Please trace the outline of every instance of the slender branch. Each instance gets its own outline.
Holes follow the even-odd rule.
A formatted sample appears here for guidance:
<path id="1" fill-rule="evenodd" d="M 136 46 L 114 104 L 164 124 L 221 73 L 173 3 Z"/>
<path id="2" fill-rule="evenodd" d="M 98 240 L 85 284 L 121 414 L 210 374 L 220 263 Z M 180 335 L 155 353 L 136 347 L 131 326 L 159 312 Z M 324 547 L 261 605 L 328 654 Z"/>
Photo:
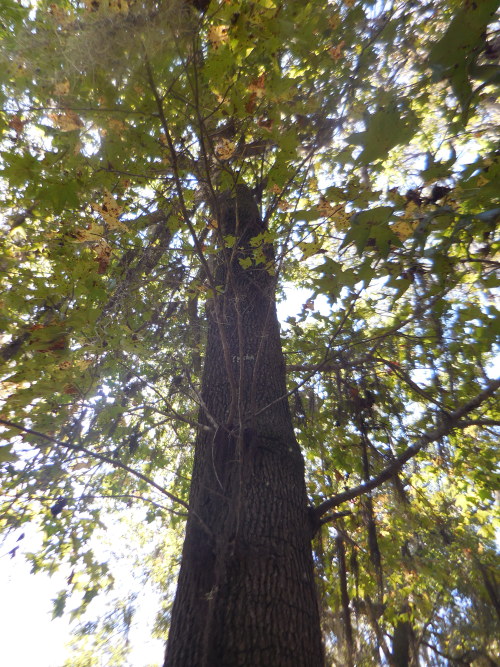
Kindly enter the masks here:
<path id="1" fill-rule="evenodd" d="M 410 316 L 385 330 L 382 330 L 378 335 L 375 331 L 373 336 L 354 342 L 352 345 L 348 345 L 346 349 L 353 347 L 366 346 L 371 342 L 375 343 L 370 350 L 370 354 L 373 355 L 383 340 L 392 334 L 396 333 L 402 329 L 407 325 L 413 322 L 433 307 L 439 300 L 444 298 L 445 294 L 450 291 L 450 287 L 433 296 L 425 303 L 421 303 L 415 308 Z"/>
<path id="2" fill-rule="evenodd" d="M 123 470 L 154 488 L 174 502 L 179 504 L 189 511 L 189 504 L 171 493 L 166 489 L 147 476 L 140 472 L 135 470 L 122 462 L 109 456 L 100 453 L 94 452 L 85 447 L 68 442 L 64 442 L 43 433 L 0 418 L 0 423 L 11 428 L 15 428 L 21 432 L 36 436 L 61 447 L 82 453 L 115 467 Z M 200 517 L 193 513 L 196 518 L 204 530 L 211 536 L 213 534 Z"/>
<path id="3" fill-rule="evenodd" d="M 174 420 L 183 422 L 194 428 L 211 432 L 213 432 L 213 428 L 194 420 L 189 419 L 173 411 L 169 413 L 156 409 L 156 413 L 166 416 L 166 419 L 160 421 L 153 424 L 144 430 L 142 433 L 148 432 L 165 424 L 170 423 Z M 140 406 L 142 410 L 143 406 Z M 132 413 L 132 410 L 128 411 Z"/>
<path id="4" fill-rule="evenodd" d="M 389 367 L 393 373 L 409 386 L 415 393 L 426 399 L 426 401 L 433 403 L 442 409 L 445 409 L 445 405 L 440 401 L 428 395 L 428 393 L 412 380 L 406 372 L 396 363 L 381 357 L 372 357 L 373 361 L 376 362 L 381 363 Z"/>
<path id="5" fill-rule="evenodd" d="M 157 211 L 140 218 L 148 218 L 151 224 L 156 225 L 149 247 L 145 248 L 139 258 L 135 266 L 126 268 L 125 276 L 117 286 L 112 295 L 104 306 L 98 320 L 99 323 L 105 316 L 109 315 L 122 300 L 141 275 L 150 273 L 159 262 L 169 247 L 172 240 L 173 236 L 167 225 L 171 212 Z M 159 241 L 158 245 L 155 241 Z"/>
<path id="6" fill-rule="evenodd" d="M 80 501 L 100 499 L 135 500 L 139 500 L 145 503 L 148 503 L 161 510 L 169 512 L 183 518 L 189 516 L 184 512 L 178 512 L 149 498 L 136 494 L 84 494 L 80 496 L 67 496 L 63 494 L 59 494 L 50 496 L 29 496 L 28 493 L 20 493 L 13 497 L 13 500 L 17 500 L 24 495 L 28 496 L 30 501 L 36 500 L 40 502 L 52 502 L 57 501 L 62 495 L 67 502 L 66 508 Z M 2 493 L 1 497 L 11 500 L 11 496 Z"/>
<path id="7" fill-rule="evenodd" d="M 355 367 L 365 364 L 373 359 L 369 354 L 361 357 L 356 358 L 351 361 L 346 361 L 338 357 L 333 357 L 326 363 L 322 361 L 315 364 L 287 364 L 286 367 L 287 372 L 301 372 L 314 373 L 321 372 L 328 373 L 347 368 Z"/>
<path id="8" fill-rule="evenodd" d="M 183 193 L 183 186 L 180 178 L 178 166 L 178 155 L 171 135 L 169 126 L 164 112 L 162 100 L 155 83 L 153 72 L 147 54 L 144 49 L 145 64 L 148 80 L 158 110 L 158 114 L 160 121 L 167 143 L 172 164 L 172 168 L 176 189 L 183 218 L 187 226 L 194 243 L 197 253 L 206 273 L 207 279 L 212 289 L 216 292 L 216 285 L 214 277 L 204 254 L 202 246 L 197 234 L 191 222 Z"/>
<path id="9" fill-rule="evenodd" d="M 493 395 L 500 386 L 500 378 L 492 381 L 483 391 L 468 402 L 454 411 L 446 414 L 446 416 L 436 428 L 426 433 L 413 445 L 408 448 L 388 466 L 384 470 L 369 481 L 347 490 L 323 502 L 314 509 L 313 514 L 318 522 L 325 513 L 346 502 L 373 490 L 395 475 L 404 465 L 430 443 L 448 434 L 454 429 L 461 426 L 460 419 L 478 407 L 487 399 Z"/>
<path id="10" fill-rule="evenodd" d="M 340 518 L 351 515 L 353 513 L 349 510 L 347 510 L 340 512 L 336 512 L 332 514 L 323 517 L 319 523 L 320 525 L 324 525 L 330 521 L 334 521 Z"/>
<path id="11" fill-rule="evenodd" d="M 184 518 L 188 517 L 187 513 L 175 511 L 149 498 L 136 494 L 84 494 L 84 495 L 68 499 L 68 503 L 71 500 L 75 502 L 86 500 L 105 499 L 129 500 L 133 499 L 148 503 L 161 510 L 166 511 Z"/>

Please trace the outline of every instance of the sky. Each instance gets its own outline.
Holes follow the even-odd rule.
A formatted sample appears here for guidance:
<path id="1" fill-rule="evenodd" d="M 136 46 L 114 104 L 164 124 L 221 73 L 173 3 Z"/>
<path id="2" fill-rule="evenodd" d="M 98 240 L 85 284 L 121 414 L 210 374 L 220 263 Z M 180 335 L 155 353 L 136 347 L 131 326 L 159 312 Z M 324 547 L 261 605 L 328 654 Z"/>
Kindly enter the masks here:
<path id="1" fill-rule="evenodd" d="M 27 667 L 33 665 L 40 667 L 60 667 L 63 663 L 66 655 L 65 642 L 68 635 L 68 623 L 64 618 L 51 621 L 51 600 L 63 586 L 64 578 L 55 575 L 51 578 L 44 574 L 30 575 L 30 565 L 19 557 L 12 558 L 2 550 L 0 557 L 0 584 L 2 601 L 0 605 L 0 663 L 6 667 Z"/>
<path id="2" fill-rule="evenodd" d="M 52 601 L 60 591 L 66 588 L 69 571 L 65 566 L 51 576 L 42 572 L 30 574 L 31 566 L 19 552 L 13 559 L 9 553 L 15 543 L 15 537 L 0 547 L 0 666 L 8 667 L 61 667 L 70 654 L 67 645 L 71 637 L 71 628 L 68 614 L 52 620 Z M 162 664 L 164 648 L 163 641 L 151 638 L 151 628 L 160 601 L 151 593 L 147 593 L 139 603 L 139 611 L 133 623 L 130 635 L 132 650 L 130 660 L 124 667 L 151 667 Z M 25 528 L 26 537 L 23 541 L 23 551 L 36 550 L 40 540 L 33 529 Z M 105 661 L 98 667 L 106 667 Z"/>

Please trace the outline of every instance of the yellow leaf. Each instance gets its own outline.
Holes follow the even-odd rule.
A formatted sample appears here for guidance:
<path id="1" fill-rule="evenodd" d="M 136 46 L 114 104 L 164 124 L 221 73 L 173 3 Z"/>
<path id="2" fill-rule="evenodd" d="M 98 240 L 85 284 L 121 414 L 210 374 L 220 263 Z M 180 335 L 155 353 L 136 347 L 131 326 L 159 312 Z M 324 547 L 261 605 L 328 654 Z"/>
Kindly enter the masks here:
<path id="1" fill-rule="evenodd" d="M 19 136 L 22 132 L 26 121 L 22 121 L 20 117 L 18 115 L 14 115 L 9 121 L 8 126 L 15 131 L 17 136 Z"/>
<path id="2" fill-rule="evenodd" d="M 18 388 L 23 386 L 23 383 L 19 383 L 13 382 L 3 381 L 0 387 L 0 399 L 4 399 L 7 398 L 15 392 Z"/>
<path id="3" fill-rule="evenodd" d="M 100 11 L 104 12 L 108 11 L 110 13 L 120 13 L 126 15 L 128 14 L 129 8 L 128 0 L 83 0 L 87 11 L 94 12 Z"/>
<path id="4" fill-rule="evenodd" d="M 391 229 L 402 242 L 411 236 L 419 221 L 409 222 L 402 220 L 392 224 Z"/>
<path id="5" fill-rule="evenodd" d="M 80 360 L 75 363 L 75 366 L 80 369 L 83 370 L 87 369 L 89 366 L 93 364 L 93 360 L 91 359 L 82 359 L 84 360 Z"/>
<path id="6" fill-rule="evenodd" d="M 112 194 L 108 190 L 104 190 L 103 205 L 95 203 L 91 203 L 92 209 L 101 215 L 110 229 L 120 229 L 128 231 L 128 227 L 123 223 L 119 221 L 118 217 L 121 213 L 123 209 L 118 204 Z"/>
<path id="7" fill-rule="evenodd" d="M 328 217 L 333 214 L 334 210 L 335 210 L 331 203 L 322 195 L 318 204 L 317 207 L 318 210 L 323 216 Z"/>
<path id="8" fill-rule="evenodd" d="M 84 0 L 85 8 L 86 6 L 87 11 L 97 11 L 100 7 L 101 3 L 100 0 Z"/>
<path id="9" fill-rule="evenodd" d="M 343 206 L 340 205 L 336 208 L 339 209 L 333 215 L 332 221 L 335 228 L 338 232 L 345 231 L 350 225 L 350 216 L 345 213 Z"/>
<path id="10" fill-rule="evenodd" d="M 70 84 L 68 80 L 64 80 L 55 84 L 53 91 L 53 94 L 57 96 L 63 96 L 68 94 L 70 90 Z"/>
<path id="11" fill-rule="evenodd" d="M 349 227 L 350 221 L 350 216 L 346 213 L 344 204 L 332 205 L 322 194 L 321 196 L 317 208 L 321 215 L 330 219 L 337 231 L 343 231 Z"/>
<path id="12" fill-rule="evenodd" d="M 328 52 L 332 58 L 335 62 L 339 61 L 343 56 L 343 49 L 345 45 L 345 41 L 343 40 L 336 46 L 329 49 Z"/>
<path id="13" fill-rule="evenodd" d="M 409 220 L 413 220 L 417 217 L 421 217 L 421 211 L 419 205 L 415 202 L 409 201 L 405 207 L 405 211 L 402 219 Z"/>
<path id="14" fill-rule="evenodd" d="M 87 470 L 92 467 L 93 463 L 85 462 L 80 462 L 82 463 L 77 463 L 72 465 L 71 468 L 72 471 L 85 470 Z"/>
<path id="15" fill-rule="evenodd" d="M 64 113 L 60 114 L 49 114 L 50 119 L 64 132 L 71 131 L 79 129 L 83 126 L 83 122 L 75 112 L 68 109 Z"/>
<path id="16" fill-rule="evenodd" d="M 102 226 L 92 222 L 87 228 L 77 230 L 75 237 L 75 242 L 79 243 L 88 242 L 93 242 L 97 243 L 101 240 L 104 230 Z"/>
<path id="17" fill-rule="evenodd" d="M 234 153 L 235 149 L 235 144 L 228 139 L 222 138 L 216 143 L 215 148 L 215 152 L 218 158 L 222 160 L 226 160 L 232 157 Z"/>
<path id="18" fill-rule="evenodd" d="M 112 250 L 111 246 L 103 239 L 100 240 L 96 247 L 96 261 L 98 261 L 98 274 L 103 275 L 106 271 L 108 266 L 111 258 Z"/>
<path id="19" fill-rule="evenodd" d="M 261 74 L 260 76 L 255 79 L 249 84 L 248 89 L 252 93 L 259 99 L 263 97 L 265 93 L 265 74 Z"/>
<path id="20" fill-rule="evenodd" d="M 210 43 L 214 49 L 218 49 L 221 45 L 228 42 L 229 38 L 228 32 L 229 28 L 227 25 L 219 25 L 217 26 L 211 26 L 208 31 L 208 39 Z"/>
<path id="21" fill-rule="evenodd" d="M 128 15 L 129 9 L 128 0 L 108 0 L 109 4 L 109 8 L 111 12 L 115 13 L 119 13 L 124 15 Z"/>
<path id="22" fill-rule="evenodd" d="M 328 19 L 328 23 L 333 30 L 337 29 L 340 25 L 341 21 L 340 15 L 336 12 L 335 13 L 331 15 Z"/>
<path id="23" fill-rule="evenodd" d="M 69 15 L 59 6 L 54 3 L 49 5 L 49 14 L 54 18 L 56 22 L 62 26 L 67 25 L 71 20 Z"/>
<path id="24" fill-rule="evenodd" d="M 298 247 L 302 250 L 303 254 L 300 260 L 305 260 L 321 251 L 322 250 L 322 246 L 321 242 L 316 241 L 310 242 L 303 241 L 298 244 Z"/>
<path id="25" fill-rule="evenodd" d="M 477 187 L 481 187 L 486 184 L 489 183 L 489 179 L 488 179 L 483 175 L 482 174 L 477 178 L 476 185 Z"/>
<path id="26" fill-rule="evenodd" d="M 414 231 L 423 215 L 423 213 L 419 205 L 415 202 L 409 201 L 406 206 L 401 220 L 396 222 L 391 225 L 391 229 L 401 241 L 404 241 L 411 236 L 412 236 Z"/>
<path id="27" fill-rule="evenodd" d="M 118 119 L 110 119 L 108 122 L 109 127 L 114 131 L 116 132 L 120 132 L 127 129 L 127 124 L 122 121 Z"/>

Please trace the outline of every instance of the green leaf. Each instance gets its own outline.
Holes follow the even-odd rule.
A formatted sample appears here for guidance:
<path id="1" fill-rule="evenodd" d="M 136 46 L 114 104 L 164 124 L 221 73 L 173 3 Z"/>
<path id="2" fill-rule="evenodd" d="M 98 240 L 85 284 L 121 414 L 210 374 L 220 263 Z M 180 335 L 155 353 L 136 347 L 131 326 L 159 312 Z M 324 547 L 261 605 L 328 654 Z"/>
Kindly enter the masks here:
<path id="1" fill-rule="evenodd" d="M 363 150 L 361 154 L 356 160 L 357 164 L 368 164 L 377 160 L 387 158 L 390 150 L 396 146 L 408 142 L 413 136 L 418 124 L 417 117 L 402 104 L 396 102 L 392 102 L 383 107 L 379 107 L 373 114 L 369 114 L 366 120 L 366 131 L 352 134 L 347 138 L 349 143 L 361 146 Z"/>
<path id="2" fill-rule="evenodd" d="M 317 209 L 313 208 L 306 210 L 299 210 L 295 211 L 291 214 L 291 218 L 294 220 L 312 221 L 320 218 L 323 215 Z"/>
<path id="3" fill-rule="evenodd" d="M 46 201 L 52 205 L 55 215 L 59 214 L 66 209 L 77 208 L 79 204 L 79 201 L 77 193 L 78 189 L 77 183 L 70 180 L 64 183 L 46 183 L 40 191 L 39 201 Z"/>
<path id="4" fill-rule="evenodd" d="M 239 261 L 240 266 L 244 269 L 247 269 L 252 266 L 253 263 L 252 258 L 248 257 L 243 257 L 245 258 L 240 258 Z"/>
<path id="5" fill-rule="evenodd" d="M 302 250 L 303 254 L 301 259 L 304 260 L 316 254 L 321 250 L 322 246 L 322 242 L 304 242 L 299 242 L 298 247 Z"/>
<path id="6" fill-rule="evenodd" d="M 8 462 L 13 462 L 19 460 L 19 456 L 12 452 L 12 445 L 8 445 L 6 446 L 0 446 L 0 464 Z"/>
<path id="7" fill-rule="evenodd" d="M 457 12 L 441 39 L 431 48 L 428 58 L 428 62 L 434 73 L 434 78 L 438 80 L 445 78 L 449 80 L 462 109 L 462 118 L 465 123 L 468 118 L 473 93 L 471 78 L 476 71 L 473 66 L 484 45 L 484 34 L 488 24 L 494 20 L 495 13 L 500 3 L 496 0 L 483 0 L 479 2 L 466 2 Z"/>
<path id="8" fill-rule="evenodd" d="M 494 20 L 496 11 L 500 4 L 498 0 L 483 0 L 479 1 L 464 2 L 462 7 L 460 7 L 440 40 L 434 44 L 429 53 L 428 60 L 431 67 L 437 72 L 444 74 L 461 67 L 463 63 L 475 58 L 477 48 L 483 44 L 483 36 L 485 28 Z"/>
<path id="9" fill-rule="evenodd" d="M 60 617 L 63 615 L 66 604 L 68 593 L 64 590 L 59 592 L 57 596 L 53 601 L 53 605 L 52 618 L 53 619 Z"/>
<path id="10" fill-rule="evenodd" d="M 388 206 L 380 206 L 372 209 L 360 212 L 354 215 L 351 221 L 351 225 L 341 245 L 341 250 L 353 242 L 359 255 L 362 253 L 370 241 L 370 247 L 386 248 L 386 240 L 390 243 L 394 243 L 396 238 L 385 223 L 389 220 L 395 208 Z"/>

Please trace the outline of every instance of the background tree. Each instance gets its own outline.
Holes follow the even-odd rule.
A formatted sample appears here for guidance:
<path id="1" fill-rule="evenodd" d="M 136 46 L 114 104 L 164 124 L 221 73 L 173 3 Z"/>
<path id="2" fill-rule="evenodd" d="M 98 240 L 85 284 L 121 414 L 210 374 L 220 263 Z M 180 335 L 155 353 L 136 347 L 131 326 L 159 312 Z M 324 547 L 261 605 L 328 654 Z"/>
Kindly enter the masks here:
<path id="1" fill-rule="evenodd" d="M 113 569 L 97 552 L 91 536 L 120 517 L 136 526 L 138 560 L 171 601 L 184 519 L 188 521 L 177 603 L 159 618 L 158 633 L 173 625 L 166 664 L 322 664 L 312 571 L 315 567 L 327 664 L 496 664 L 499 608 L 493 515 L 499 418 L 494 368 L 499 319 L 493 296 L 497 286 L 500 159 L 497 150 L 498 27 L 495 1 L 281 2 L 267 0 L 201 3 L 107 0 L 19 3 L 7 0 L 1 15 L 2 193 L 1 309 L 3 520 L 6 532 L 22 544 L 23 526 L 33 522 L 45 536 L 40 551 L 29 555 L 35 571 L 70 564 L 71 576 L 55 602 L 56 616 L 71 602 L 74 616 L 93 617 L 92 599 L 116 586 Z M 129 627 L 133 609 L 123 601 L 103 622 L 82 625 L 88 659 L 89 634 L 100 648 L 117 623 Z M 293 288 L 302 288 L 303 307 L 278 329 L 274 303 Z M 124 662 L 127 642 L 109 654 Z"/>

